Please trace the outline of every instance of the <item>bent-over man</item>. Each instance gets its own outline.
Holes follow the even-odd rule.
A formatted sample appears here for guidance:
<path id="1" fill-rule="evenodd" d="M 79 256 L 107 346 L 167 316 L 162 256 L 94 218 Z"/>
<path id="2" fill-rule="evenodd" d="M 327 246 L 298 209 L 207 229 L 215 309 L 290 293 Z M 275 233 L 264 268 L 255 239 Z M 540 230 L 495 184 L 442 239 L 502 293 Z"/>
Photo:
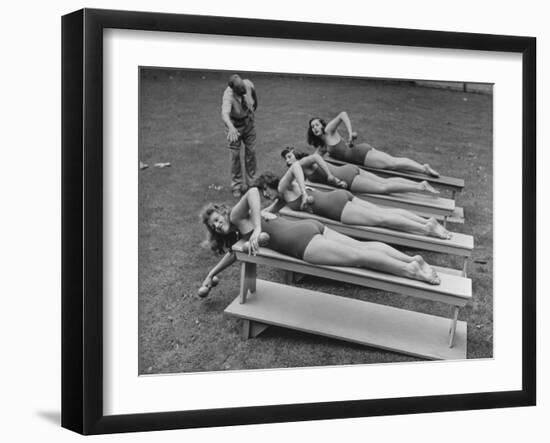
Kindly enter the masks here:
<path id="1" fill-rule="evenodd" d="M 253 84 L 249 79 L 242 79 L 239 75 L 235 74 L 229 78 L 228 86 L 223 93 L 222 106 L 222 119 L 227 129 L 227 138 L 231 152 L 231 185 L 233 196 L 238 198 L 247 190 L 254 177 L 256 170 L 256 157 L 255 152 L 256 132 L 254 122 L 254 114 L 258 105 L 257 95 Z"/>

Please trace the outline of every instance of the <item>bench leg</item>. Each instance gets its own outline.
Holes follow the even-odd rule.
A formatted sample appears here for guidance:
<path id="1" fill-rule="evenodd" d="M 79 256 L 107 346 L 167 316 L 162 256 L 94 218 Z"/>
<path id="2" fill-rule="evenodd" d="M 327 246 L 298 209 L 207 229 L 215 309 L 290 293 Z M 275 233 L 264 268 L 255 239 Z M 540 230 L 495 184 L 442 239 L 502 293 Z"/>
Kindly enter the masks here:
<path id="1" fill-rule="evenodd" d="M 447 226 L 448 215 L 447 217 L 446 215 L 443 219 L 443 227 L 446 228 Z"/>
<path id="2" fill-rule="evenodd" d="M 241 305 L 246 302 L 246 298 L 249 292 L 253 294 L 256 290 L 256 278 L 257 274 L 256 265 L 257 264 L 244 262 L 241 268 L 241 280 L 240 301 Z"/>
<path id="3" fill-rule="evenodd" d="M 284 272 L 284 280 L 285 284 L 293 284 L 295 281 L 295 273 L 292 271 L 287 271 L 289 270 L 285 271 Z"/>
<path id="4" fill-rule="evenodd" d="M 469 260 L 468 258 L 464 258 L 462 273 L 463 277 L 467 277 L 467 272 L 468 260 Z"/>
<path id="5" fill-rule="evenodd" d="M 451 320 L 451 325 L 449 335 L 450 335 L 449 340 L 449 346 L 451 349 L 454 345 L 455 334 L 459 310 L 459 307 L 455 306 L 454 308 L 453 306 L 453 316 Z"/>
<path id="6" fill-rule="evenodd" d="M 247 339 L 256 337 L 266 329 L 270 326 L 269 325 L 245 319 L 243 322 L 243 327 L 242 332 L 243 338 Z"/>

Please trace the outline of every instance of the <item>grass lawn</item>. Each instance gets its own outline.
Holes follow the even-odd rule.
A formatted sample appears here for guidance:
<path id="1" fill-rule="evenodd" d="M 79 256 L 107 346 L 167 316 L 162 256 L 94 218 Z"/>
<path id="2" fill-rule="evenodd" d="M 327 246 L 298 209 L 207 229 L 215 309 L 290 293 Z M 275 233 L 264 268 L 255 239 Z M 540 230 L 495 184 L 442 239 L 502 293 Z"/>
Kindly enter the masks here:
<path id="1" fill-rule="evenodd" d="M 229 153 L 220 116 L 221 98 L 229 73 L 146 69 L 140 73 L 139 157 L 150 167 L 139 172 L 139 372 L 143 374 L 356 364 L 413 361 L 413 357 L 270 326 L 258 339 L 242 340 L 240 320 L 223 315 L 224 308 L 237 296 L 239 287 L 239 267 L 235 264 L 221 275 L 221 282 L 205 300 L 194 295 L 208 271 L 219 259 L 201 245 L 206 233 L 197 216 L 201 207 L 209 201 L 235 204 L 229 188 Z M 459 319 L 468 321 L 468 358 L 489 358 L 493 351 L 492 235 L 492 95 L 414 86 L 407 83 L 266 74 L 249 74 L 258 92 L 259 106 L 256 119 L 258 172 L 269 170 L 281 175 L 286 168 L 278 153 L 288 144 L 309 152 L 305 139 L 308 118 L 319 116 L 329 119 L 342 110 L 347 110 L 360 139 L 390 153 L 428 162 L 444 175 L 465 178 L 465 190 L 457 197 L 457 205 L 464 207 L 466 223 L 449 225 L 450 230 L 474 235 L 475 249 L 468 271 L 473 283 L 473 301 L 460 311 Z M 303 287 L 442 316 L 450 317 L 450 308 L 445 305 L 306 276 L 299 284 Z M 459 260 L 436 253 L 422 253 L 431 264 L 459 268 Z M 283 282 L 283 272 L 259 266 L 259 278 Z M 171 162 L 168 168 L 152 167 L 156 162 Z"/>

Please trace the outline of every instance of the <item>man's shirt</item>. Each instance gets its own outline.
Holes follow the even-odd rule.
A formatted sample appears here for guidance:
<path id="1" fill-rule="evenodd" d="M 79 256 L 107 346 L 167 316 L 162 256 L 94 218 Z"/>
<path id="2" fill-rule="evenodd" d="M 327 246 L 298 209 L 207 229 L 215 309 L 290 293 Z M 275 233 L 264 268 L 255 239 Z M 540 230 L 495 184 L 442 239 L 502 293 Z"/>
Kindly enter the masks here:
<path id="1" fill-rule="evenodd" d="M 241 120 L 247 117 L 249 114 L 254 112 L 254 108 L 255 102 L 252 93 L 254 86 L 252 82 L 247 79 L 242 79 L 246 89 L 245 95 L 241 98 L 228 86 L 223 93 L 222 104 L 222 115 L 229 114 L 229 117 L 233 120 Z"/>

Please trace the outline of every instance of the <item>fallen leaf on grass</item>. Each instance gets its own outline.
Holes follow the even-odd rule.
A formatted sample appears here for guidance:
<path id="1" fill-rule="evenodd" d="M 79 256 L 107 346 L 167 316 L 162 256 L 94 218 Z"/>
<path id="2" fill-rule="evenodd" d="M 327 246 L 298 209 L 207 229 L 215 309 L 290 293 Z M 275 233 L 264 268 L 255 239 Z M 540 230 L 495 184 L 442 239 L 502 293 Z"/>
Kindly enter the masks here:
<path id="1" fill-rule="evenodd" d="M 171 163 L 167 162 L 158 162 L 160 163 L 155 163 L 154 166 L 159 168 L 163 168 L 170 167 L 171 165 Z"/>

